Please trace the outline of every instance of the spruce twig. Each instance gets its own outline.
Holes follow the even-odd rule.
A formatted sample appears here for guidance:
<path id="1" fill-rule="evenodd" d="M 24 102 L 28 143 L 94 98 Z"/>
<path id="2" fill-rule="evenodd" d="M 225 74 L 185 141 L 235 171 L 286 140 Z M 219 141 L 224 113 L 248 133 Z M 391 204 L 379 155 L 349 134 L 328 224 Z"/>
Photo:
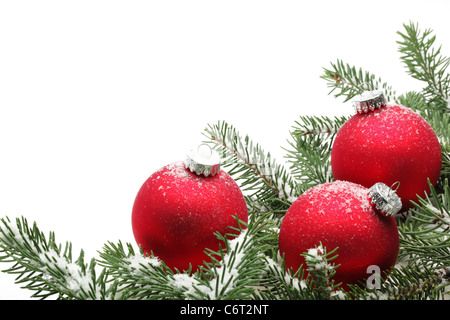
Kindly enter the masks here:
<path id="1" fill-rule="evenodd" d="M 320 244 L 310 249 L 302 255 L 305 259 L 307 267 L 308 275 L 311 280 L 311 286 L 313 287 L 316 294 L 316 299 L 325 300 L 329 300 L 333 298 L 336 288 L 341 284 L 335 284 L 335 281 L 331 278 L 336 274 L 336 270 L 340 266 L 329 263 L 337 258 L 338 254 L 335 254 L 338 248 L 334 248 L 331 252 L 327 252 L 327 248 Z"/>
<path id="2" fill-rule="evenodd" d="M 449 106 L 450 78 L 450 74 L 446 72 L 447 68 L 450 64 L 450 58 L 441 55 L 441 46 L 435 47 L 436 36 L 432 35 L 433 30 L 427 29 L 422 32 L 416 23 L 410 22 L 410 24 L 404 24 L 405 33 L 397 32 L 402 37 L 403 41 L 398 41 L 399 47 L 399 52 L 402 54 L 401 59 L 405 66 L 409 75 L 414 78 L 426 83 L 428 85 L 422 90 L 429 101 L 437 103 L 437 107 L 442 109 L 443 111 L 450 112 Z"/>
<path id="3" fill-rule="evenodd" d="M 314 186 L 319 184 L 333 181 L 333 177 L 331 169 L 331 149 L 333 140 L 339 129 L 347 119 L 347 117 L 336 117 L 332 119 L 325 117 L 303 116 L 297 121 L 290 134 L 292 138 L 288 141 L 289 145 L 286 156 L 290 165 L 290 170 L 300 186 L 303 192 Z"/>
<path id="4" fill-rule="evenodd" d="M 299 195 L 299 190 L 290 175 L 283 166 L 276 163 L 269 153 L 266 154 L 259 144 L 254 143 L 248 136 L 242 137 L 238 131 L 232 126 L 225 122 L 219 122 L 215 125 L 209 125 L 205 130 L 209 143 L 213 143 L 215 148 L 221 155 L 223 167 L 228 169 L 228 173 L 238 182 L 250 205 L 256 205 L 264 211 L 281 212 L 285 212 L 290 205 Z"/>
<path id="5" fill-rule="evenodd" d="M 382 82 L 381 78 L 375 76 L 367 71 L 363 71 L 360 67 L 359 69 L 346 63 L 338 59 L 336 63 L 331 63 L 331 69 L 324 68 L 324 74 L 320 77 L 327 82 L 327 86 L 331 89 L 329 94 L 334 93 L 334 98 L 343 97 L 345 103 L 357 95 L 363 93 L 364 91 L 381 90 L 383 91 L 385 96 L 388 101 L 393 101 L 396 99 L 395 92 L 386 82 Z"/>
<path id="6" fill-rule="evenodd" d="M 92 259 L 89 265 L 84 263 L 84 254 L 83 250 L 76 261 L 72 261 L 72 247 L 71 243 L 66 243 L 64 250 L 56 242 L 54 233 L 50 232 L 48 238 L 40 231 L 35 223 L 30 227 L 26 218 L 16 219 L 15 223 L 7 217 L 0 220 L 0 261 L 13 262 L 14 266 L 3 272 L 17 275 L 16 282 L 22 284 L 24 288 L 34 291 L 33 297 L 44 299 L 56 295 L 60 299 L 113 299 L 116 288 L 114 283 L 110 286 L 106 286 L 108 279 L 108 272 L 102 272 L 96 278 L 96 260 Z"/>
<path id="7" fill-rule="evenodd" d="M 399 225 L 400 243 L 402 250 L 400 257 L 414 263 L 419 262 L 424 265 L 436 266 L 439 268 L 444 268 L 450 266 L 450 239 L 448 236 L 450 229 L 450 188 L 447 180 L 445 180 L 445 186 L 443 194 L 438 194 L 435 188 L 429 183 L 431 191 L 431 195 L 424 195 L 423 198 L 419 198 L 419 203 L 414 203 L 414 207 L 410 218 L 403 221 Z"/>

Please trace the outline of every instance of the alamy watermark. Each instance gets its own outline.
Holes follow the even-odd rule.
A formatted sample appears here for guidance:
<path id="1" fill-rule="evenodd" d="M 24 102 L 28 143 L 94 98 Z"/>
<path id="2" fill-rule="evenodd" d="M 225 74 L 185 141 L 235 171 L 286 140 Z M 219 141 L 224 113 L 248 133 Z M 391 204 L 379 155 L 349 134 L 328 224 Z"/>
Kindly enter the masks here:
<path id="1" fill-rule="evenodd" d="M 381 270 L 379 266 L 375 265 L 369 265 L 366 271 L 367 274 L 372 274 L 367 278 L 366 283 L 367 288 L 372 289 L 380 289 L 381 285 Z"/>

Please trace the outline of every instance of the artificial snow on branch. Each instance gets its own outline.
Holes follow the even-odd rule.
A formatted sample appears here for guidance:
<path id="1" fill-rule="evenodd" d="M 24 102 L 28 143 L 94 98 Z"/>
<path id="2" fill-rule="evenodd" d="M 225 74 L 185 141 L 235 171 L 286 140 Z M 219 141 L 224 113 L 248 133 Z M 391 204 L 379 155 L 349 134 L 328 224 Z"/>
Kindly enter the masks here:
<path id="1" fill-rule="evenodd" d="M 8 217 L 1 219 L 0 234 L 0 261 L 13 263 L 15 264 L 4 272 L 17 275 L 16 282 L 25 285 L 22 287 L 36 292 L 31 297 L 44 298 L 56 295 L 60 298 L 81 299 L 102 299 L 109 298 L 114 292 L 114 287 L 106 286 L 107 274 L 103 271 L 97 278 L 95 268 L 97 262 L 93 258 L 88 266 L 84 261 L 84 254 L 83 250 L 76 261 L 72 261 L 72 247 L 70 243 L 66 243 L 64 250 L 55 240 L 55 236 L 53 232 L 49 234 L 48 238 L 40 231 L 35 223 L 30 228 L 26 219 L 22 217 L 12 221 Z"/>

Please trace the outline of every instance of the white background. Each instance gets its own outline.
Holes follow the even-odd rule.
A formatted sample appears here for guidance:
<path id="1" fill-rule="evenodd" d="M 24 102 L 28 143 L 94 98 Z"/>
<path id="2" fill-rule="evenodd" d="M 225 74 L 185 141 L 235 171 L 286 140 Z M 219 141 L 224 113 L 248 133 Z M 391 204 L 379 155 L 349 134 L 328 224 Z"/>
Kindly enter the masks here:
<path id="1" fill-rule="evenodd" d="M 421 29 L 432 28 L 445 55 L 450 55 L 450 1 L 405 1 L 158 1 L 22 1 L 0 1 L 0 216 L 18 217 L 23 215 L 31 222 L 36 221 L 43 232 L 55 231 L 58 242 L 72 241 L 74 257 L 83 248 L 88 259 L 96 257 L 106 241 L 134 243 L 130 224 L 131 210 L 136 193 L 147 177 L 162 166 L 184 158 L 186 151 L 204 139 L 202 132 L 207 124 L 225 120 L 260 144 L 282 163 L 289 131 L 300 115 L 336 115 L 353 113 L 351 106 L 329 95 L 325 80 L 320 79 L 324 69 L 338 58 L 380 76 L 400 93 L 421 88 L 422 84 L 409 78 L 399 60 L 397 31 L 403 31 L 403 23 L 418 22 Z M 31 292 L 14 285 L 14 276 L 1 273 L 0 278 L 0 299 L 27 299 Z"/>

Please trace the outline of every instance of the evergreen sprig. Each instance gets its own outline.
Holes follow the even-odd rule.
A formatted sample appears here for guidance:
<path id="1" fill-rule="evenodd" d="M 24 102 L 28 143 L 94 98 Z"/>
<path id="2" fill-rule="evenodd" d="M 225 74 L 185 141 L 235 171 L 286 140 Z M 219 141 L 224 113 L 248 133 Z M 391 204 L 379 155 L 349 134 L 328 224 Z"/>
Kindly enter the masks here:
<path id="1" fill-rule="evenodd" d="M 344 299 L 361 300 L 442 300 L 447 299 L 448 291 L 448 280 L 449 272 L 444 269 L 434 269 L 424 268 L 418 264 L 400 265 L 389 272 L 383 274 L 383 279 L 379 278 L 378 284 L 370 287 L 365 286 L 364 284 L 358 285 L 349 285 L 349 290 L 341 295 Z"/>
<path id="2" fill-rule="evenodd" d="M 209 255 L 212 259 L 212 263 L 205 263 L 202 277 L 210 280 L 211 292 L 204 298 L 225 300 L 234 299 L 250 299 L 254 294 L 259 285 L 259 280 L 265 271 L 265 261 L 263 252 L 268 249 L 265 239 L 270 236 L 265 218 L 269 219 L 269 217 L 261 216 L 256 218 L 257 220 L 250 225 L 243 223 L 245 229 L 239 228 L 240 235 L 229 241 L 226 235 L 217 234 L 218 239 L 225 243 L 225 247 L 217 252 L 209 250 Z M 220 256 L 220 259 L 215 258 Z"/>
<path id="3" fill-rule="evenodd" d="M 264 211 L 280 212 L 283 213 L 288 209 L 292 202 L 299 194 L 297 186 L 286 169 L 272 158 L 270 154 L 265 152 L 259 144 L 253 142 L 248 135 L 244 137 L 231 125 L 223 121 L 219 121 L 217 124 L 208 126 L 205 130 L 205 136 L 209 139 L 207 142 L 212 143 L 214 148 L 221 154 L 222 161 L 222 165 L 240 186 L 250 204 L 258 207 Z"/>
<path id="4" fill-rule="evenodd" d="M 154 300 L 167 298 L 180 299 L 184 297 L 183 292 L 174 287 L 169 284 L 169 279 L 175 275 L 170 268 L 167 268 L 164 262 L 153 256 L 144 255 L 141 249 L 137 253 L 131 244 L 126 244 L 126 249 L 120 240 L 117 244 L 109 242 L 104 245 L 103 250 L 99 254 L 100 257 L 99 264 L 107 269 L 116 282 L 119 289 L 116 299 L 154 299 Z"/>
<path id="5" fill-rule="evenodd" d="M 271 300 L 278 300 L 282 299 L 287 300 L 310 300 L 314 298 L 314 291 L 309 287 L 304 279 L 304 275 L 305 273 L 302 265 L 295 273 L 293 270 L 287 270 L 284 264 L 284 258 L 279 257 L 276 253 L 272 257 L 266 257 L 266 272 L 260 282 L 261 287 L 257 292 L 256 299 Z"/>
<path id="6" fill-rule="evenodd" d="M 56 242 L 54 232 L 50 232 L 48 238 L 41 232 L 35 223 L 30 227 L 26 218 L 17 219 L 13 222 L 7 217 L 1 219 L 0 232 L 0 262 L 14 263 L 12 267 L 8 268 L 4 272 L 16 275 L 16 282 L 23 285 L 23 288 L 33 291 L 32 297 L 44 299 L 55 295 L 60 299 L 97 299 L 114 298 L 116 287 L 112 285 L 107 285 L 108 279 L 108 274 L 105 269 L 97 278 L 95 268 L 97 262 L 92 258 L 89 264 L 84 263 L 84 253 L 82 249 L 79 256 L 74 262 L 72 258 L 72 243 L 66 243 L 64 248 Z"/>
<path id="7" fill-rule="evenodd" d="M 332 252 L 327 252 L 325 247 L 320 244 L 302 254 L 305 259 L 305 265 L 300 266 L 297 270 L 287 269 L 284 263 L 284 257 L 276 256 L 271 257 L 266 257 L 267 265 L 267 273 L 261 281 L 261 288 L 258 292 L 257 299 L 272 300 L 320 300 L 347 299 L 350 297 L 340 290 L 333 279 L 336 270 L 339 266 L 331 263 L 337 256 L 336 252 L 339 248 L 335 248 Z"/>
<path id="8" fill-rule="evenodd" d="M 300 188 L 303 192 L 314 186 L 319 184 L 334 181 L 331 169 L 331 149 L 333 140 L 338 131 L 348 118 L 344 116 L 331 118 L 323 116 L 322 117 L 312 116 L 301 116 L 299 121 L 296 121 L 290 134 L 289 147 L 285 149 L 287 152 L 286 157 L 290 166 L 291 173 L 295 178 Z"/>
<path id="9" fill-rule="evenodd" d="M 336 274 L 336 270 L 339 266 L 330 263 L 337 258 L 339 254 L 335 254 L 338 248 L 336 248 L 329 252 L 327 252 L 327 248 L 320 244 L 302 254 L 306 262 L 308 274 L 308 279 L 310 279 L 311 285 L 313 287 L 316 294 L 316 299 L 325 300 L 330 300 L 334 296 L 336 296 L 336 290 L 340 284 L 336 284 L 332 278 Z"/>
<path id="10" fill-rule="evenodd" d="M 402 249 L 401 257 L 415 264 L 418 260 L 422 264 L 439 268 L 444 268 L 450 265 L 450 237 L 448 237 L 450 229 L 450 188 L 447 180 L 445 180 L 445 186 L 443 194 L 438 194 L 435 188 L 429 183 L 431 191 L 430 195 L 425 194 L 423 198 L 419 198 L 419 203 L 414 203 L 414 207 L 409 218 L 399 223 L 400 244 Z"/>
<path id="11" fill-rule="evenodd" d="M 411 22 L 408 24 L 404 24 L 405 32 L 397 32 L 402 37 L 403 41 L 398 41 L 399 47 L 399 52 L 402 54 L 401 59 L 405 65 L 409 75 L 414 78 L 423 81 L 427 84 L 423 91 L 428 100 L 435 103 L 437 107 L 449 113 L 450 74 L 446 72 L 450 62 L 450 58 L 441 55 L 441 46 L 437 47 L 435 45 L 436 37 L 431 29 L 427 29 L 422 32 L 416 23 Z"/>
<path id="12" fill-rule="evenodd" d="M 331 63 L 331 69 L 324 68 L 324 74 L 320 77 L 327 82 L 327 86 L 331 89 L 329 94 L 334 93 L 334 98 L 343 97 L 345 103 L 365 91 L 382 90 L 388 101 L 395 101 L 396 96 L 395 92 L 389 84 L 382 81 L 380 77 L 376 77 L 374 74 L 346 63 L 341 60 L 337 60 L 336 63 Z"/>
<path id="13" fill-rule="evenodd" d="M 264 249 L 267 245 L 267 237 L 271 237 L 270 228 L 265 215 L 256 217 L 251 225 L 238 220 L 240 226 L 228 235 L 216 234 L 222 245 L 217 252 L 207 248 L 204 250 L 210 258 L 210 262 L 205 262 L 198 271 L 192 274 L 192 269 L 183 272 L 168 268 L 163 261 L 152 255 L 146 255 L 142 251 L 136 252 L 129 243 L 125 249 L 121 242 L 116 245 L 112 243 L 106 244 L 101 252 L 99 264 L 105 267 L 114 278 L 120 290 L 120 299 L 148 299 L 159 300 L 164 299 L 221 300 L 250 299 L 259 285 L 259 280 L 265 271 L 265 260 Z"/>
<path id="14" fill-rule="evenodd" d="M 384 283 L 380 291 L 385 291 L 386 299 L 393 300 L 438 300 L 447 299 L 446 297 L 449 292 L 448 289 L 448 280 L 446 277 L 444 269 L 424 268 L 420 265 L 409 265 L 405 266 L 400 266 L 393 270 Z"/>

